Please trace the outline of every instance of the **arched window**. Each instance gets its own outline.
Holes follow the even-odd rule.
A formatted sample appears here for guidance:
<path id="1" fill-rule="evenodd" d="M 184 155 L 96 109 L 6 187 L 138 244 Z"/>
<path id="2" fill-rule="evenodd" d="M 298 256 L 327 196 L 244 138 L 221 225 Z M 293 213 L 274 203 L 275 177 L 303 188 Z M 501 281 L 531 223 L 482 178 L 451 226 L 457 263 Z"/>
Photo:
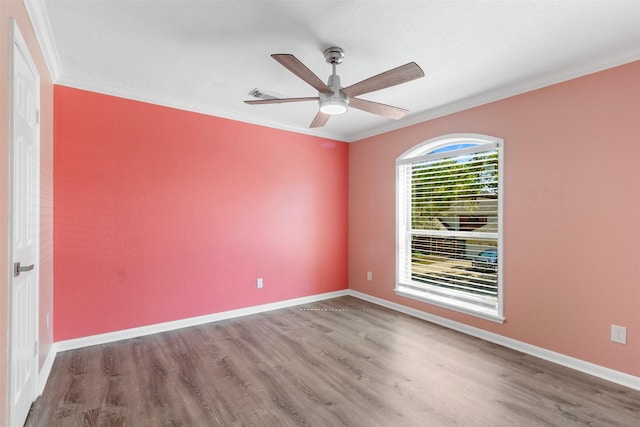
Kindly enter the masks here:
<path id="1" fill-rule="evenodd" d="M 503 140 L 489 136 L 473 134 L 453 134 L 428 140 L 407 151 L 396 160 L 397 186 L 397 210 L 396 293 L 405 296 L 499 322 L 503 322 L 502 285 L 502 194 Z"/>

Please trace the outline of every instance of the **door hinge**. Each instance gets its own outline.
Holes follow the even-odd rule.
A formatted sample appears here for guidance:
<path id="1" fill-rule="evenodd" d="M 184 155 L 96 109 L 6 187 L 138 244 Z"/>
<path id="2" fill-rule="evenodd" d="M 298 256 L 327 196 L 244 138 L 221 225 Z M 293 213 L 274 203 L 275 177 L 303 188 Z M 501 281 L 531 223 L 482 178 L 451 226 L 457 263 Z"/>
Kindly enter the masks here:
<path id="1" fill-rule="evenodd" d="M 37 339 L 34 343 L 34 357 L 38 355 L 38 342 Z"/>
<path id="2" fill-rule="evenodd" d="M 38 124 L 39 126 L 40 122 L 40 110 L 38 109 L 37 108 L 35 112 L 36 124 Z"/>

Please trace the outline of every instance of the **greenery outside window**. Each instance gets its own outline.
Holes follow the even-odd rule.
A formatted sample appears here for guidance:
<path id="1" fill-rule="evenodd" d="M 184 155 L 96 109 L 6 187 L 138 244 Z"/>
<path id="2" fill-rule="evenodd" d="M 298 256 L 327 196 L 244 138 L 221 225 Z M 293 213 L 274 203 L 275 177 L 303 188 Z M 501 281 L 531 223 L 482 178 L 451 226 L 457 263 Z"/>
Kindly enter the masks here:
<path id="1" fill-rule="evenodd" d="M 397 186 L 397 211 L 396 294 L 408 297 L 498 322 L 504 322 L 502 298 L 502 261 L 503 143 L 502 139 L 476 134 L 454 134 L 428 140 L 407 151 L 396 160 Z"/>

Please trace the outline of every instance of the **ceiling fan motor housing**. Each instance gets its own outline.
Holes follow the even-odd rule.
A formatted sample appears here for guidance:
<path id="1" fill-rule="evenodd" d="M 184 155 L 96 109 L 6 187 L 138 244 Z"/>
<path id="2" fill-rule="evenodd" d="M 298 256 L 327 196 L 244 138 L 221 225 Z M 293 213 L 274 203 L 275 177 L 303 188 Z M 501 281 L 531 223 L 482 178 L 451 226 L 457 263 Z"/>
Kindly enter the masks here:
<path id="1" fill-rule="evenodd" d="M 325 93 L 319 92 L 319 99 L 320 111 L 327 114 L 333 115 L 345 113 L 348 109 L 349 101 L 348 96 L 341 91 L 340 77 L 336 74 L 329 75 L 327 86 L 331 89 L 332 93 Z"/>

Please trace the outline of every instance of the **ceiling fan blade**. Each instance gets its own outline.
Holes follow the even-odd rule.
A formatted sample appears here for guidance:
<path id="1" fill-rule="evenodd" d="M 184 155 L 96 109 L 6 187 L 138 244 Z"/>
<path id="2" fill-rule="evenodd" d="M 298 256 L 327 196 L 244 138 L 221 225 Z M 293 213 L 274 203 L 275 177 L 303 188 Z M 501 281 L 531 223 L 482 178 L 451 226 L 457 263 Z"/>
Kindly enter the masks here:
<path id="1" fill-rule="evenodd" d="M 271 56 L 282 65 L 297 76 L 322 93 L 332 93 L 332 90 L 308 68 L 294 56 L 290 54 L 272 54 Z"/>
<path id="2" fill-rule="evenodd" d="M 295 102 L 314 101 L 318 101 L 320 97 L 302 97 L 298 98 L 277 98 L 271 99 L 251 100 L 243 101 L 247 104 L 253 105 L 266 104 L 271 104 L 284 103 Z"/>
<path id="3" fill-rule="evenodd" d="M 350 98 L 349 102 L 349 106 L 360 110 L 397 120 L 405 116 L 408 112 L 408 110 L 380 103 L 365 100 L 357 98 Z"/>
<path id="4" fill-rule="evenodd" d="M 343 93 L 350 97 L 353 97 L 390 87 L 422 77 L 425 75 L 423 71 L 415 62 L 412 62 L 387 71 L 354 84 L 342 89 Z"/>
<path id="5" fill-rule="evenodd" d="M 315 128 L 324 126 L 327 122 L 331 115 L 318 111 L 312 122 L 309 127 L 311 128 Z"/>

